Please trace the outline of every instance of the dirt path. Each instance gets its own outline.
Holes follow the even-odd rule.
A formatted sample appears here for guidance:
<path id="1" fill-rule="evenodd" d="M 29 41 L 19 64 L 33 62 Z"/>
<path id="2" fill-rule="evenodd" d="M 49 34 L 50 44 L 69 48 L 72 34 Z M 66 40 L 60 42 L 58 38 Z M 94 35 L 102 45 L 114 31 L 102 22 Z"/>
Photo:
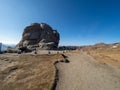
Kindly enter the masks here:
<path id="1" fill-rule="evenodd" d="M 114 67 L 110 66 L 106 64 L 100 64 L 94 60 L 89 56 L 85 55 L 87 54 L 80 53 L 78 54 L 70 54 L 68 55 L 70 62 L 71 63 L 59 63 L 57 66 L 57 67 L 59 71 L 59 80 L 57 84 L 56 90 L 120 90 L 120 69 L 118 69 Z"/>

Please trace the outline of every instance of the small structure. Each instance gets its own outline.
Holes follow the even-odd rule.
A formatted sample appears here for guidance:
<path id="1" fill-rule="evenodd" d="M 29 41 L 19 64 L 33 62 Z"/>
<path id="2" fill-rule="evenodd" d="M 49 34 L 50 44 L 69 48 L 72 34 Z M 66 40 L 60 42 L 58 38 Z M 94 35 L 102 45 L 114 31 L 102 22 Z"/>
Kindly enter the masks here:
<path id="1" fill-rule="evenodd" d="M 0 52 L 1 54 L 2 43 L 0 43 Z"/>

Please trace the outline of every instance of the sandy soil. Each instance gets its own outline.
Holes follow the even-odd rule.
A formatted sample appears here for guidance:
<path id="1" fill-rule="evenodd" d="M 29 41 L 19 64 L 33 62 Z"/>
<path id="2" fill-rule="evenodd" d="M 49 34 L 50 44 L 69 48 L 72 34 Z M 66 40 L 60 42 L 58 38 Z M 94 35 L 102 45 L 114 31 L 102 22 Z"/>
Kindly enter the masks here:
<path id="1" fill-rule="evenodd" d="M 0 54 L 0 90 L 51 90 L 52 87 L 55 79 L 56 69 L 54 65 L 55 62 L 59 60 L 64 60 L 63 56 L 60 54 L 53 54 L 49 55 L 45 54 L 43 55 L 37 54 L 38 55 L 31 54 Z"/>
<path id="2" fill-rule="evenodd" d="M 18 55 L 20 54 L 4 54 L 0 55 L 0 90 L 47 90 L 51 90 L 55 77 L 55 70 L 54 63 L 57 61 L 55 60 L 60 61 L 65 59 L 61 56 L 61 54 L 56 55 L 57 53 L 57 51 L 51 51 L 51 55 L 47 55 L 48 51 L 40 51 L 37 56 L 32 53 L 24 54 Z M 67 57 L 68 55 L 68 60 L 70 60 L 70 63 L 68 63 L 60 62 L 56 64 L 58 66 L 56 66 L 59 71 L 58 72 L 59 82 L 58 80 L 56 90 L 120 90 L 120 68 L 112 66 L 113 65 L 106 62 L 107 63 L 101 63 L 97 60 L 95 60 L 90 56 L 82 52 L 77 51 L 71 52 L 64 53 Z M 59 53 L 63 53 L 63 51 L 59 51 Z M 104 57 L 103 60 L 101 61 L 104 61 Z"/>
<path id="3" fill-rule="evenodd" d="M 98 62 L 91 57 L 83 53 L 75 53 L 73 54 L 67 54 L 68 58 L 70 61 L 70 63 L 61 63 L 57 64 L 57 67 L 59 71 L 59 81 L 58 81 L 56 89 L 59 90 L 120 90 L 120 69 L 116 67 L 114 67 L 104 63 L 105 64 L 102 64 Z"/>

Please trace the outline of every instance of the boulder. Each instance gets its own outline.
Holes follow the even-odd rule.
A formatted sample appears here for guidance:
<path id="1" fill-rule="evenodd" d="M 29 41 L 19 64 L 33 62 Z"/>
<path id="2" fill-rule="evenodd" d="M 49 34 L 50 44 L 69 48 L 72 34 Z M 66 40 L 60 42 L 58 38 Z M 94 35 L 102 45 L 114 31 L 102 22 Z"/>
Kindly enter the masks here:
<path id="1" fill-rule="evenodd" d="M 25 48 L 31 51 L 35 50 L 36 49 L 42 49 L 46 50 L 51 49 L 57 49 L 59 43 L 60 37 L 59 33 L 55 30 L 53 29 L 52 28 L 52 27 L 45 23 L 39 23 L 41 24 L 37 23 L 34 23 L 29 26 L 27 26 L 24 30 L 24 32 L 23 32 L 21 41 L 17 44 L 16 48 L 18 49 L 23 48 Z"/>

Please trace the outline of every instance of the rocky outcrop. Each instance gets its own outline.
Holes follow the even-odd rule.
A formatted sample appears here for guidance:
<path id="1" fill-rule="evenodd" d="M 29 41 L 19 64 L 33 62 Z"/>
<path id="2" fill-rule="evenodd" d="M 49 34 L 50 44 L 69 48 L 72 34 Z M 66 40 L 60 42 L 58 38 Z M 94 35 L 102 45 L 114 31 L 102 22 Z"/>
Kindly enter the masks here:
<path id="1" fill-rule="evenodd" d="M 35 23 L 31 24 L 32 25 L 26 27 L 24 30 L 23 34 L 22 35 L 22 39 L 16 47 L 16 48 L 21 49 L 29 50 L 42 49 L 46 50 L 51 49 L 56 49 L 58 46 L 60 38 L 59 33 L 55 30 L 51 29 L 53 28 L 48 25 L 44 23 L 39 23 L 41 24 L 37 23 Z"/>

